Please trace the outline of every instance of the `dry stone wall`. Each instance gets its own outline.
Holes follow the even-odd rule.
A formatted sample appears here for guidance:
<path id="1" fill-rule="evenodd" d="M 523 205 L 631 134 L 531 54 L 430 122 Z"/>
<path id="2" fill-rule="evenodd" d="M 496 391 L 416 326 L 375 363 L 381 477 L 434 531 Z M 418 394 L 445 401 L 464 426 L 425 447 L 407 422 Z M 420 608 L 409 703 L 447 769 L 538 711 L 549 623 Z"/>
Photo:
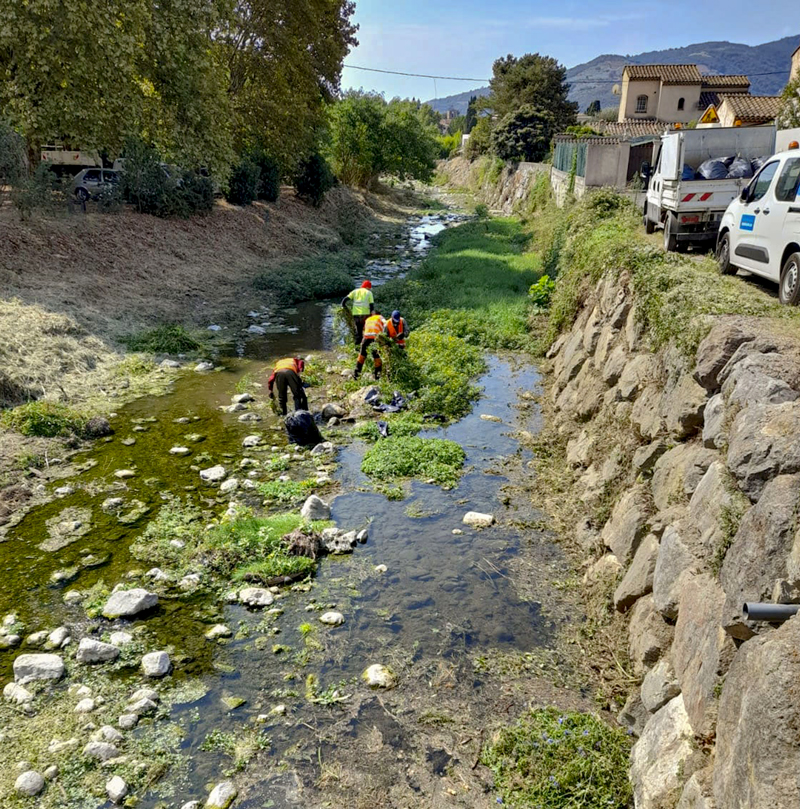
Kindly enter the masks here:
<path id="1" fill-rule="evenodd" d="M 631 773 L 637 809 L 778 809 L 800 806 L 800 616 L 777 627 L 746 621 L 741 609 L 745 601 L 800 602 L 800 358 L 796 342 L 767 335 L 763 323 L 737 318 L 716 320 L 692 359 L 670 348 L 652 352 L 640 321 L 629 277 L 605 277 L 582 307 L 572 327 L 550 348 L 549 388 L 557 431 L 568 438 L 566 462 L 574 471 L 576 501 L 586 508 L 575 534 L 586 549 L 585 586 L 603 585 L 613 593 L 614 608 L 629 615 L 628 646 L 632 670 L 640 679 L 619 718 L 639 737 L 632 752 Z"/>

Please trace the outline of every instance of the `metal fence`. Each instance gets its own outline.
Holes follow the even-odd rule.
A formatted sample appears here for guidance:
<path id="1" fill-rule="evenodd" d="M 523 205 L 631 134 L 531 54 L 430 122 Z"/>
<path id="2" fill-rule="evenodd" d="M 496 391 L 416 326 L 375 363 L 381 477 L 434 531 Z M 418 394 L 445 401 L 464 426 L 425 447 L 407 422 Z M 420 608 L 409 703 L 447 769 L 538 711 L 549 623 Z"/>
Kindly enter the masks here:
<path id="1" fill-rule="evenodd" d="M 572 172 L 574 166 L 576 176 L 581 177 L 585 177 L 586 169 L 587 149 L 589 145 L 585 142 L 573 141 L 557 141 L 553 160 L 553 164 L 556 169 L 569 173 Z"/>

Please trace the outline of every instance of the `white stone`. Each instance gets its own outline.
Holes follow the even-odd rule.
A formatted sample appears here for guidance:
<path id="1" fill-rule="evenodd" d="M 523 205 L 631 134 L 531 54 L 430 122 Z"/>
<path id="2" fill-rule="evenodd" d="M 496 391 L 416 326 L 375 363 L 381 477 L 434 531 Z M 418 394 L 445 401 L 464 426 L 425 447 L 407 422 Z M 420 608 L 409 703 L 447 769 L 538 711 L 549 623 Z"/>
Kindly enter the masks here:
<path id="1" fill-rule="evenodd" d="M 463 518 L 463 523 L 472 527 L 483 528 L 491 526 L 495 523 L 495 518 L 493 515 L 476 512 L 468 512 Z"/>
<path id="2" fill-rule="evenodd" d="M 238 595 L 239 600 L 244 604 L 251 607 L 262 608 L 262 607 L 271 606 L 274 601 L 274 596 L 270 591 L 264 588 L 253 587 L 241 590 Z"/>
<path id="3" fill-rule="evenodd" d="M 220 486 L 220 493 L 225 494 L 231 493 L 235 491 L 239 488 L 240 483 L 238 479 L 234 478 L 229 478 L 223 482 Z"/>
<path id="4" fill-rule="evenodd" d="M 201 581 L 200 574 L 195 573 L 185 575 L 180 581 L 179 585 L 181 589 L 188 590 L 193 589 L 199 586 Z"/>
<path id="5" fill-rule="evenodd" d="M 114 472 L 116 478 L 123 480 L 132 478 L 136 475 L 135 471 L 127 469 L 121 469 Z"/>
<path id="6" fill-rule="evenodd" d="M 368 541 L 369 537 L 369 529 L 363 529 L 357 533 L 357 540 L 360 544 L 364 544 Z"/>
<path id="7" fill-rule="evenodd" d="M 39 680 L 59 680 L 64 674 L 65 668 L 61 657 L 54 654 L 22 654 L 14 660 L 13 667 L 16 682 L 20 685 Z"/>
<path id="8" fill-rule="evenodd" d="M 334 611 L 330 611 L 321 615 L 319 620 L 324 624 L 334 626 L 339 626 L 345 622 L 345 618 L 342 613 Z"/>
<path id="9" fill-rule="evenodd" d="M 38 795 L 44 788 L 45 784 L 44 779 L 40 773 L 32 770 L 29 770 L 19 775 L 15 782 L 15 791 L 19 794 L 31 797 Z"/>
<path id="10" fill-rule="evenodd" d="M 145 676 L 153 678 L 158 678 L 166 676 L 171 671 L 171 662 L 168 654 L 162 651 L 145 654 L 142 659 L 142 668 Z"/>
<path id="11" fill-rule="evenodd" d="M 115 745 L 105 742 L 93 741 L 86 744 L 83 750 L 83 755 L 87 757 L 96 759 L 103 762 L 116 758 L 121 754 Z"/>
<path id="12" fill-rule="evenodd" d="M 258 325 L 252 324 L 254 325 L 249 326 L 247 330 L 249 334 L 258 336 L 262 336 L 266 334 L 266 330 Z"/>
<path id="13" fill-rule="evenodd" d="M 138 723 L 139 717 L 136 713 L 127 713 L 119 716 L 118 723 L 119 727 L 124 730 L 132 730 Z"/>
<path id="14" fill-rule="evenodd" d="M 154 688 L 145 687 L 136 690 L 132 695 L 129 701 L 131 703 L 146 699 L 156 703 L 160 702 L 160 697 L 158 693 Z"/>
<path id="15" fill-rule="evenodd" d="M 101 509 L 104 511 L 113 511 L 122 508 L 124 504 L 124 499 L 120 497 L 114 497 L 112 498 L 108 498 L 102 502 Z"/>
<path id="16" fill-rule="evenodd" d="M 246 403 L 255 401 L 255 397 L 251 394 L 246 392 L 232 396 L 232 401 L 234 404 L 241 403 Z"/>
<path id="17" fill-rule="evenodd" d="M 86 698 L 79 701 L 74 710 L 75 713 L 85 714 L 90 713 L 94 711 L 96 707 L 95 701 L 91 698 Z"/>
<path id="18" fill-rule="evenodd" d="M 379 564 L 374 567 L 375 572 L 382 574 L 387 572 L 388 571 L 388 567 L 384 564 Z"/>
<path id="19" fill-rule="evenodd" d="M 133 642 L 133 636 L 127 632 L 121 631 L 117 631 L 110 634 L 110 643 L 116 646 L 123 646 Z"/>
<path id="20" fill-rule="evenodd" d="M 33 699 L 33 694 L 23 687 L 13 682 L 9 682 L 4 688 L 3 695 L 6 700 L 19 704 L 23 704 L 29 702 Z"/>
<path id="21" fill-rule="evenodd" d="M 164 581 L 169 579 L 168 575 L 164 571 L 159 568 L 155 567 L 147 571 L 145 575 L 148 578 L 154 581 Z"/>
<path id="22" fill-rule="evenodd" d="M 330 442 L 324 442 L 317 445 L 311 450 L 311 456 L 316 457 L 321 456 L 327 454 L 332 454 L 335 450 L 334 445 Z"/>
<path id="23" fill-rule="evenodd" d="M 481 414 L 480 418 L 484 421 L 498 423 L 502 422 L 502 419 L 496 416 L 488 414 Z"/>
<path id="24" fill-rule="evenodd" d="M 64 485 L 66 486 L 56 488 L 54 492 L 55 495 L 60 498 L 66 497 L 74 493 L 75 491 L 74 487 L 70 485 Z"/>
<path id="25" fill-rule="evenodd" d="M 166 358 L 160 363 L 160 367 L 164 369 L 179 369 L 181 366 L 180 362 Z"/>
<path id="26" fill-rule="evenodd" d="M 185 547 L 185 543 L 181 540 L 177 539 L 172 539 L 174 540 L 170 540 L 170 546 L 175 548 L 181 550 Z"/>
<path id="27" fill-rule="evenodd" d="M 214 366 L 212 362 L 204 361 L 197 364 L 194 369 L 197 372 L 208 372 L 214 370 Z"/>
<path id="28" fill-rule="evenodd" d="M 331 515 L 331 510 L 329 505 L 316 495 L 312 495 L 305 502 L 301 510 L 301 516 L 305 519 L 314 521 L 321 520 L 329 520 Z"/>
<path id="29" fill-rule="evenodd" d="M 111 803 L 120 803 L 128 793 L 128 786 L 124 780 L 119 776 L 114 775 L 106 784 L 106 792 Z"/>
<path id="30" fill-rule="evenodd" d="M 45 769 L 43 774 L 46 781 L 50 781 L 56 778 L 59 774 L 59 769 L 57 765 L 51 765 Z"/>
<path id="31" fill-rule="evenodd" d="M 219 624 L 212 627 L 205 633 L 205 637 L 210 640 L 216 640 L 220 638 L 227 638 L 232 636 L 232 631 L 227 625 Z"/>
<path id="32" fill-rule="evenodd" d="M 48 636 L 48 632 L 45 630 L 30 634 L 26 639 L 26 644 L 33 646 L 40 646 L 44 644 Z"/>
<path id="33" fill-rule="evenodd" d="M 216 785 L 213 789 L 208 798 L 206 804 L 206 809 L 228 809 L 236 797 L 238 793 L 236 788 L 232 782 L 228 781 Z"/>
<path id="34" fill-rule="evenodd" d="M 89 638 L 83 638 L 80 642 L 76 658 L 79 663 L 90 664 L 114 661 L 119 657 L 120 653 L 119 649 L 113 644 L 105 643 Z"/>
<path id="35" fill-rule="evenodd" d="M 394 688 L 397 684 L 397 679 L 393 672 L 387 667 L 379 664 L 373 664 L 362 673 L 362 677 L 370 687 L 388 689 Z"/>
<path id="36" fill-rule="evenodd" d="M 61 626 L 54 630 L 48 635 L 47 644 L 50 648 L 60 648 L 64 642 L 70 635 L 68 628 Z"/>
<path id="37" fill-rule="evenodd" d="M 189 801 L 181 806 L 181 809 L 201 809 L 201 801 Z"/>
<path id="38" fill-rule="evenodd" d="M 102 614 L 109 619 L 132 616 L 153 608 L 158 604 L 158 596 L 140 588 L 135 588 L 130 590 L 120 590 L 113 593 L 103 608 Z"/>
<path id="39" fill-rule="evenodd" d="M 213 467 L 200 471 L 200 477 L 204 482 L 211 483 L 215 483 L 220 482 L 225 479 L 227 472 L 224 466 L 218 465 Z"/>
<path id="40" fill-rule="evenodd" d="M 191 454 L 191 449 L 187 447 L 180 446 L 176 446 L 169 449 L 169 454 L 175 456 L 186 456 Z"/>
<path id="41" fill-rule="evenodd" d="M 112 726 L 108 725 L 103 725 L 95 735 L 99 738 L 95 739 L 112 743 L 113 744 L 120 744 L 124 742 L 124 736 L 116 729 Z"/>
<path id="42" fill-rule="evenodd" d="M 260 445 L 262 440 L 261 436 L 255 435 L 249 435 L 243 440 L 242 445 L 245 448 L 252 448 L 256 447 Z"/>

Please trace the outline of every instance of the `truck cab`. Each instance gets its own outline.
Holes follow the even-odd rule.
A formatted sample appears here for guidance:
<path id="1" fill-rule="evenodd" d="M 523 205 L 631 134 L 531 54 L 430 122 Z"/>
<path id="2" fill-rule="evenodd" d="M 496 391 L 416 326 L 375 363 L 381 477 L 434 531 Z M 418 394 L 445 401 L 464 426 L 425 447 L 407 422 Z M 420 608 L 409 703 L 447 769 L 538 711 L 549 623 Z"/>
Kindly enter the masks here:
<path id="1" fill-rule="evenodd" d="M 779 284 L 779 298 L 783 304 L 797 305 L 800 300 L 800 148 L 795 140 L 787 151 L 779 153 L 770 158 L 735 200 L 730 203 L 722 219 L 717 247 L 717 259 L 722 273 L 729 273 L 742 269 Z"/>

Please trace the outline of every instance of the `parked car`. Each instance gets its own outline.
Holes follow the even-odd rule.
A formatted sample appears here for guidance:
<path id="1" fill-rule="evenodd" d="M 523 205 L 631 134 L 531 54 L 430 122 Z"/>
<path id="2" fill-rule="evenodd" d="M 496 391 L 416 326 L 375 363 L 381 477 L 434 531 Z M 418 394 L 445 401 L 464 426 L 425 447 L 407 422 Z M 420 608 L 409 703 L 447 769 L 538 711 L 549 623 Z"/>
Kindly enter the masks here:
<path id="1" fill-rule="evenodd" d="M 800 149 L 797 141 L 790 143 L 789 151 L 778 153 L 769 159 L 736 199 L 732 201 L 723 215 L 717 247 L 717 258 L 721 272 L 728 273 L 743 269 L 778 283 L 780 301 L 785 304 L 797 305 L 800 301 Z"/>
<path id="2" fill-rule="evenodd" d="M 120 181 L 120 172 L 112 169 L 89 168 L 81 171 L 75 178 L 73 182 L 73 192 L 78 199 L 85 201 L 96 197 L 100 194 L 114 188 Z"/>

